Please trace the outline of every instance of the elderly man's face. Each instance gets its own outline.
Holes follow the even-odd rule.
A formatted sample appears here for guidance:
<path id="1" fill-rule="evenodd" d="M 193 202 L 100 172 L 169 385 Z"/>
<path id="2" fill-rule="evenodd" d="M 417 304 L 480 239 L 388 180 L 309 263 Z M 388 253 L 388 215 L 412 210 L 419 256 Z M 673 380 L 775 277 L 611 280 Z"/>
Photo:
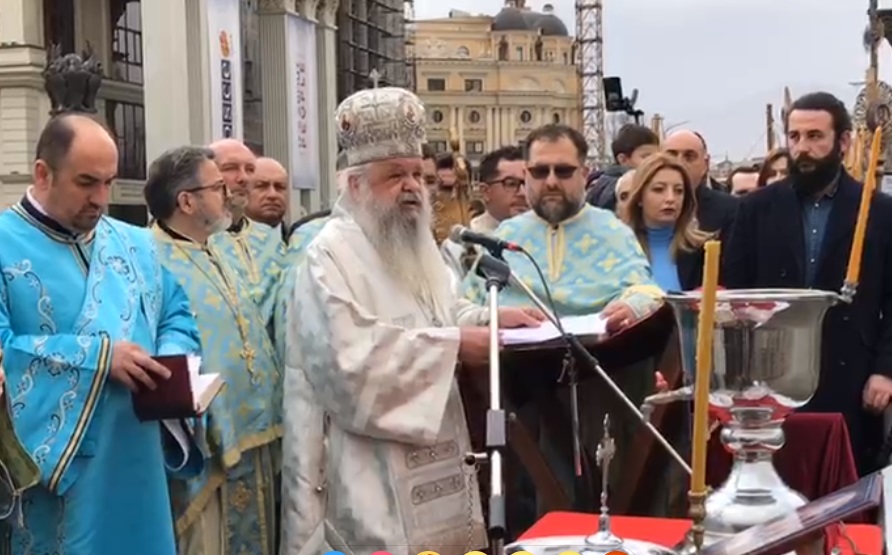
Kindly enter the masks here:
<path id="1" fill-rule="evenodd" d="M 695 187 L 700 185 L 705 181 L 708 171 L 709 159 L 704 147 L 703 142 L 693 132 L 679 132 L 668 137 L 665 142 L 664 149 L 666 153 L 677 158 L 687 169 Z"/>
<path id="2" fill-rule="evenodd" d="M 401 158 L 374 162 L 368 166 L 366 176 L 369 193 L 376 208 L 404 221 L 418 221 L 430 207 L 426 187 L 424 183 L 424 172 L 423 163 L 420 158 Z"/>

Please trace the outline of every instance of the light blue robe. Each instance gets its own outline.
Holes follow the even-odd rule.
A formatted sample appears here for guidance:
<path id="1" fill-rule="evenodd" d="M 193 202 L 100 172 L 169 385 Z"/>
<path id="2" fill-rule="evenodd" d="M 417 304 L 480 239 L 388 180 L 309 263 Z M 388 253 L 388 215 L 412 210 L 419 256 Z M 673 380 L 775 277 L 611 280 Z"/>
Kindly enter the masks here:
<path id="1" fill-rule="evenodd" d="M 279 363 L 259 310 L 252 299 L 250 290 L 225 258 L 212 246 L 205 248 L 192 241 L 175 239 L 156 225 L 153 230 L 161 262 L 178 279 L 190 299 L 204 346 L 203 368 L 221 375 L 227 385 L 210 406 L 207 425 L 212 460 L 202 475 L 187 482 L 175 481 L 171 485 L 178 538 L 186 534 L 213 495 L 222 493 L 228 537 L 227 553 L 272 554 L 274 549 L 274 508 L 278 493 L 273 486 L 282 432 L 282 389 Z M 241 315 L 246 322 L 247 341 L 242 337 L 236 315 Z M 250 368 L 244 350 L 247 343 L 254 351 Z"/>
<path id="2" fill-rule="evenodd" d="M 154 355 L 200 353 L 200 341 L 186 296 L 173 277 L 160 267 L 149 231 L 105 217 L 85 239 L 72 239 L 47 226 L 17 205 L 0 214 L 0 329 L 7 382 L 16 433 L 41 470 L 41 484 L 23 494 L 21 520 L 6 522 L 4 547 L 14 554 L 40 554 L 91 555 L 121 553 L 132 555 L 176 555 L 167 481 L 161 431 L 158 422 L 140 423 L 133 410 L 131 392 L 109 377 L 115 341 L 130 341 Z"/>
<path id="3" fill-rule="evenodd" d="M 497 237 L 517 243 L 530 253 L 540 266 L 548 283 L 559 316 L 584 315 L 598 312 L 615 299 L 625 301 L 640 317 L 653 309 L 663 294 L 653 279 L 647 259 L 633 232 L 612 213 L 586 204 L 579 214 L 554 227 L 531 211 L 502 222 L 493 234 Z M 547 304 L 547 296 L 542 281 L 532 263 L 523 254 L 505 251 L 504 257 L 514 273 Z M 473 271 L 464 278 L 464 295 L 475 304 L 485 304 L 487 297 L 484 280 Z M 508 286 L 500 295 L 499 301 L 504 306 L 533 306 L 524 293 L 516 287 Z"/>
<path id="4" fill-rule="evenodd" d="M 289 297 L 293 292 L 297 268 L 302 260 L 306 249 L 328 221 L 330 217 L 321 217 L 309 221 L 297 228 L 290 237 L 280 282 L 277 292 L 274 317 L 274 333 L 276 348 L 280 361 L 285 362 L 287 326 L 287 318 L 286 309 Z"/>
<path id="5" fill-rule="evenodd" d="M 256 302 L 267 325 L 271 328 L 277 290 L 285 258 L 286 248 L 280 231 L 262 223 L 246 219 L 242 229 L 236 233 L 224 232 L 213 235 L 210 242 L 237 270 L 242 279 L 250 286 L 252 295 Z"/>

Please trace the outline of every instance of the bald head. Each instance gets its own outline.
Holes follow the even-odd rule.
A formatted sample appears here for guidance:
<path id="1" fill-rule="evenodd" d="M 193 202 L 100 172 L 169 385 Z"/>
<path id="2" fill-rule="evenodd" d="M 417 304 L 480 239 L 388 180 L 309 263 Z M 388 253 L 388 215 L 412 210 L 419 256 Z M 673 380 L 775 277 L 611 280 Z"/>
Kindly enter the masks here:
<path id="1" fill-rule="evenodd" d="M 94 228 L 109 204 L 112 186 L 117 176 L 118 166 L 118 149 L 114 139 L 103 125 L 86 115 L 68 114 L 52 118 L 42 131 L 37 144 L 37 154 L 33 172 L 34 183 L 33 194 L 49 215 L 62 225 L 75 233 L 86 233 Z"/>
<path id="2" fill-rule="evenodd" d="M 680 130 L 670 134 L 663 143 L 663 148 L 666 153 L 677 158 L 686 167 L 695 186 L 702 184 L 706 180 L 709 164 L 709 157 L 705 141 L 699 133 L 689 130 Z"/>
<path id="3" fill-rule="evenodd" d="M 256 166 L 253 180 L 249 188 L 249 195 L 246 213 L 248 217 L 274 227 L 282 223 L 287 210 L 288 200 L 288 186 L 289 182 L 287 172 L 283 165 L 274 159 L 266 157 L 256 159 Z"/>
<path id="4" fill-rule="evenodd" d="M 256 157 L 243 142 L 233 139 L 223 139 L 208 145 L 215 155 L 215 160 L 226 184 L 231 192 L 231 204 L 230 208 L 233 214 L 233 220 L 238 223 L 244 215 L 248 201 L 249 189 L 256 167 Z"/>

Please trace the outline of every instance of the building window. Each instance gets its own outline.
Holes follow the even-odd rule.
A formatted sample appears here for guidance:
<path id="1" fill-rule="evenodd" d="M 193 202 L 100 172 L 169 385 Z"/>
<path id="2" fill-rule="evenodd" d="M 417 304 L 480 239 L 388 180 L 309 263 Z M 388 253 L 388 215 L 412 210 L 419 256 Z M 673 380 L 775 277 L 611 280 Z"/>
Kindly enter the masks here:
<path id="1" fill-rule="evenodd" d="M 106 119 L 108 126 L 114 133 L 119 151 L 119 161 L 118 176 L 123 179 L 144 180 L 146 171 L 145 124 L 144 109 L 142 105 L 106 100 Z"/>
<path id="2" fill-rule="evenodd" d="M 465 79 L 464 84 L 465 92 L 483 92 L 483 83 L 482 79 Z"/>
<path id="3" fill-rule="evenodd" d="M 460 46 L 457 50 L 457 53 L 458 57 L 466 58 L 470 57 L 470 52 L 468 48 L 464 46 Z"/>
<path id="4" fill-rule="evenodd" d="M 439 78 L 428 78 L 427 81 L 427 91 L 446 91 L 446 83 L 445 79 Z"/>
<path id="5" fill-rule="evenodd" d="M 559 113 L 554 113 L 552 119 L 554 124 L 555 123 L 556 124 L 561 122 L 561 117 Z"/>
<path id="6" fill-rule="evenodd" d="M 532 119 L 532 113 L 527 110 L 525 110 L 520 113 L 520 121 L 525 124 L 531 123 Z"/>
<path id="7" fill-rule="evenodd" d="M 443 153 L 447 151 L 447 141 L 429 141 L 428 145 L 429 144 L 433 150 L 437 153 Z"/>
<path id="8" fill-rule="evenodd" d="M 432 121 L 435 123 L 440 123 L 443 121 L 444 117 L 442 111 L 438 110 L 434 110 L 432 113 Z"/>
<path id="9" fill-rule="evenodd" d="M 110 5 L 112 37 L 112 79 L 137 84 L 143 84 L 142 28 L 140 0 L 111 0 Z"/>
<path id="10" fill-rule="evenodd" d="M 482 154 L 484 151 L 484 141 L 476 141 L 470 140 L 465 142 L 465 150 L 467 154 Z"/>
<path id="11" fill-rule="evenodd" d="M 132 205 L 116 204 L 110 204 L 108 212 L 111 217 L 118 219 L 139 227 L 145 227 L 149 224 L 148 212 L 145 206 L 141 204 Z"/>
<path id="12" fill-rule="evenodd" d="M 524 51 L 523 47 L 516 47 L 516 50 L 517 60 L 522 61 L 523 61 L 524 57 Z"/>
<path id="13" fill-rule="evenodd" d="M 469 112 L 468 117 L 468 121 L 473 124 L 476 124 L 480 122 L 481 118 L 480 112 L 476 110 L 473 110 Z"/>
<path id="14" fill-rule="evenodd" d="M 62 54 L 72 53 L 75 49 L 74 8 L 74 0 L 43 0 L 44 28 L 44 41 L 47 49 L 58 45 Z"/>

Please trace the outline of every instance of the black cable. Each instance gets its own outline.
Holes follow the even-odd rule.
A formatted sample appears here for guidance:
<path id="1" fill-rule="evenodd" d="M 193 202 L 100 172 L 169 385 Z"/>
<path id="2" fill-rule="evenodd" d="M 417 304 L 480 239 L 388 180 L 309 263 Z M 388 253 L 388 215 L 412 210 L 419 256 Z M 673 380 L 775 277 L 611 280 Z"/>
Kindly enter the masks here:
<path id="1" fill-rule="evenodd" d="M 541 268 L 533 256 L 529 252 L 522 248 L 518 250 L 528 259 L 535 269 L 543 286 L 547 304 L 548 304 L 557 321 L 555 323 L 558 330 L 562 336 L 567 335 L 560 320 L 560 316 L 559 315 L 547 281 Z"/>

